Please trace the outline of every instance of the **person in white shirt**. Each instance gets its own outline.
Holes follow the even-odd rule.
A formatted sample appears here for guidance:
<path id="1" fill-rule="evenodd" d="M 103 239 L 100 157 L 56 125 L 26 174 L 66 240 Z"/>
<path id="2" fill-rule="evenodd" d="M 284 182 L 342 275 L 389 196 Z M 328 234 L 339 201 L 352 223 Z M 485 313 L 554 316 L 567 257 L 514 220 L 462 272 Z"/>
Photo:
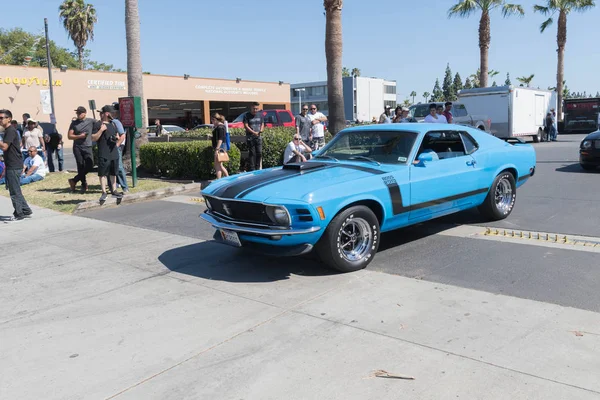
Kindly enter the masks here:
<path id="1" fill-rule="evenodd" d="M 36 121 L 31 118 L 27 120 L 27 127 L 24 131 L 22 135 L 22 143 L 24 149 L 28 149 L 33 146 L 44 151 L 45 153 L 45 143 L 42 130 Z"/>
<path id="2" fill-rule="evenodd" d="M 447 123 L 447 121 L 444 115 L 442 114 L 437 114 L 436 108 L 436 104 L 431 103 L 429 108 L 430 114 L 425 117 L 424 122 L 427 123 Z"/>
<path id="3" fill-rule="evenodd" d="M 315 104 L 310 105 L 310 111 L 308 115 L 312 123 L 311 131 L 312 135 L 312 141 L 311 145 L 313 150 L 317 150 L 323 147 L 325 143 L 324 135 L 324 127 L 323 122 L 326 122 L 328 120 L 326 116 L 320 112 L 318 112 Z"/>
<path id="4" fill-rule="evenodd" d="M 284 155 L 284 164 L 292 163 L 307 162 L 307 156 L 310 158 L 310 154 L 311 148 L 303 142 L 299 134 L 295 134 L 292 141 L 288 144 L 285 150 Z M 302 153 L 308 153 L 306 156 Z"/>
<path id="5" fill-rule="evenodd" d="M 24 185 L 42 180 L 45 176 L 47 172 L 43 159 L 38 155 L 36 146 L 31 146 L 28 150 L 28 157 L 24 160 L 23 170 L 21 175 L 20 184 Z"/>

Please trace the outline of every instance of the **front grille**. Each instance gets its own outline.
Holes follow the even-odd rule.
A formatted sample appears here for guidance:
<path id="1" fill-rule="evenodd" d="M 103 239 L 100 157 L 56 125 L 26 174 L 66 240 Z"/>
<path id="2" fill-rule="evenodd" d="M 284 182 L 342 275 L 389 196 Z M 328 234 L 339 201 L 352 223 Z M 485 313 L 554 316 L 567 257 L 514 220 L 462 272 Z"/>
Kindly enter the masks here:
<path id="1" fill-rule="evenodd" d="M 243 201 L 230 201 L 218 199 L 210 196 L 206 196 L 212 207 L 212 211 L 234 222 L 237 221 L 245 223 L 251 223 L 271 226 L 275 225 L 270 219 L 266 213 L 265 207 L 263 204 Z"/>

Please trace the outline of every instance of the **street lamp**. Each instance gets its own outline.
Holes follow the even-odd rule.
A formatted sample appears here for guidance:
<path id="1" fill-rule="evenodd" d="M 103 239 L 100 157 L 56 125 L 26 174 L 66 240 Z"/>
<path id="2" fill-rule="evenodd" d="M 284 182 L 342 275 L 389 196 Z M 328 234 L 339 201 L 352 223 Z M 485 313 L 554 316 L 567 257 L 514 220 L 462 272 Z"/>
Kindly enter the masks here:
<path id="1" fill-rule="evenodd" d="M 299 113 L 301 113 L 302 102 L 301 101 L 301 93 L 305 91 L 305 88 L 301 88 L 299 89 L 294 89 L 295 91 L 299 93 Z"/>

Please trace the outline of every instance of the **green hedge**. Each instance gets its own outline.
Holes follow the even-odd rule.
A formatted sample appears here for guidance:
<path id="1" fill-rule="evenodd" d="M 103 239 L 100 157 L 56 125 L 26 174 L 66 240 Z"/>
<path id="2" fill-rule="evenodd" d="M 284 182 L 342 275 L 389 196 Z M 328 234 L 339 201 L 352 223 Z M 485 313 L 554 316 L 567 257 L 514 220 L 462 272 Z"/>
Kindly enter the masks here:
<path id="1" fill-rule="evenodd" d="M 145 144 L 140 147 L 140 158 L 141 164 L 144 168 L 153 173 L 172 178 L 211 179 L 215 177 L 214 164 L 214 153 L 211 141 L 192 141 L 190 142 L 160 143 L 151 143 Z M 230 161 L 224 165 L 232 175 L 240 172 L 240 151 L 233 145 L 229 152 Z"/>

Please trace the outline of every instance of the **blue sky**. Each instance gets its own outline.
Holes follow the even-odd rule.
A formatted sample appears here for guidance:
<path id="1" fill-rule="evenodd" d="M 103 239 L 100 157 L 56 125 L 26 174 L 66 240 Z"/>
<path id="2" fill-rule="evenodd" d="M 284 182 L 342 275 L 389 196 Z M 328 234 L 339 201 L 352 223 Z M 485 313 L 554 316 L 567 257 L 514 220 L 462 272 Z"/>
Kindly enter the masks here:
<path id="1" fill-rule="evenodd" d="M 326 80 L 324 47 L 325 19 L 321 0 L 307 0 L 296 2 L 285 0 L 230 1 L 198 0 L 174 0 L 167 2 L 140 0 L 143 70 L 158 74 L 235 79 L 295 82 Z M 478 28 L 478 15 L 467 19 L 447 19 L 447 10 L 456 0 L 415 1 L 399 0 L 345 0 L 343 12 L 344 44 L 344 66 L 361 68 L 362 75 L 397 80 L 399 101 L 403 101 L 413 89 L 421 96 L 424 91 L 432 91 L 436 76 L 442 81 L 447 62 L 464 79 L 479 67 Z M 540 35 L 539 25 L 545 18 L 532 12 L 534 1 L 522 0 L 527 15 L 504 20 L 498 11 L 491 18 L 492 37 L 489 61 L 490 68 L 501 72 L 497 77 L 498 84 L 503 83 L 509 71 L 514 85 L 518 76 L 534 74 L 533 86 L 544 88 L 556 85 L 556 24 Z M 600 52 L 593 38 L 599 34 L 600 6 L 584 14 L 569 15 L 567 48 L 565 62 L 565 76 L 569 90 L 595 94 L 600 88 L 596 70 L 600 62 Z M 94 60 L 126 69 L 126 52 L 124 18 L 124 0 L 94 0 L 98 15 L 94 41 L 88 44 Z M 32 32 L 43 30 L 43 18 L 48 17 L 51 38 L 62 46 L 74 48 L 58 19 L 59 0 L 28 0 L 21 4 L 27 9 L 27 15 L 20 18 L 4 18 L 3 28 L 21 27 Z"/>

